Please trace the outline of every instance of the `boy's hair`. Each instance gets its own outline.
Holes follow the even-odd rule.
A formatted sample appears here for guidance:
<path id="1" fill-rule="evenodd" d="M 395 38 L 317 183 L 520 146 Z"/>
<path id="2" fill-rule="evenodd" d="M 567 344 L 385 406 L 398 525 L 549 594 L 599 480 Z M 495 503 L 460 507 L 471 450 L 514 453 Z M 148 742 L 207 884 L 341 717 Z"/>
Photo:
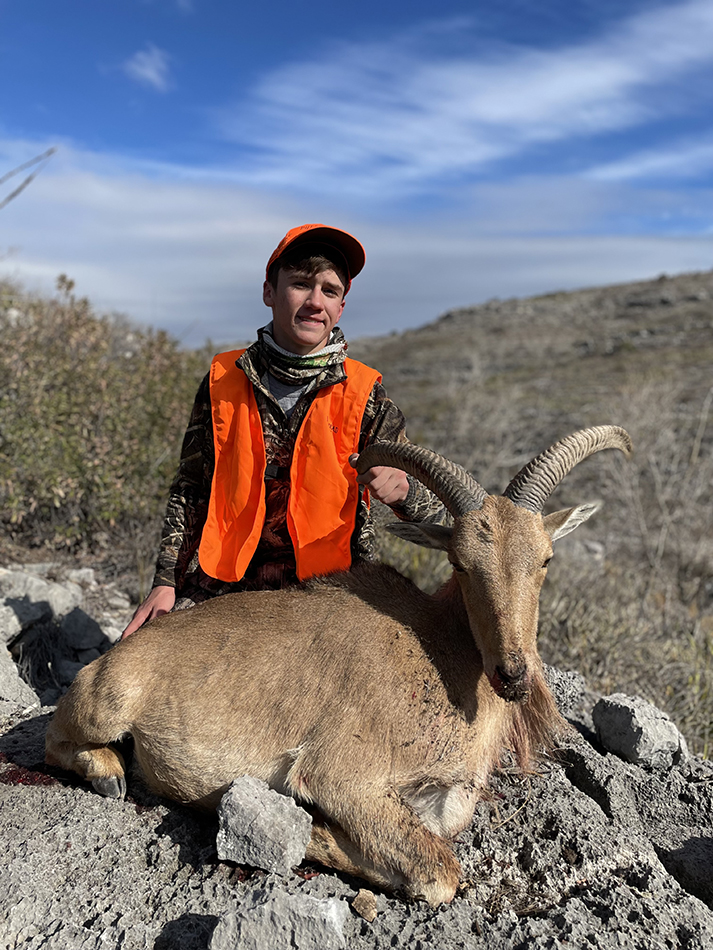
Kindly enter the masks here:
<path id="1" fill-rule="evenodd" d="M 333 246 L 321 243 L 311 243 L 303 242 L 293 247 L 289 247 L 285 252 L 270 265 L 267 276 L 268 282 L 276 290 L 280 270 L 299 271 L 310 277 L 329 269 L 334 270 L 341 281 L 346 292 L 350 280 L 347 262 L 339 250 Z"/>

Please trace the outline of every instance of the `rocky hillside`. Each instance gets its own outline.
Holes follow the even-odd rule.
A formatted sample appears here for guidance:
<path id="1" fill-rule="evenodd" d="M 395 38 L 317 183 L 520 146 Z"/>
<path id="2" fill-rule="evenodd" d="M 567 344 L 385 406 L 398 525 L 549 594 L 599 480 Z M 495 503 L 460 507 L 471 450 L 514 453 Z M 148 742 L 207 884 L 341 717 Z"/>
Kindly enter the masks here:
<path id="1" fill-rule="evenodd" d="M 488 490 L 500 491 L 519 467 L 549 444 L 578 427 L 610 421 L 627 427 L 637 450 L 630 464 L 603 452 L 576 468 L 553 496 L 553 508 L 602 498 L 602 512 L 558 546 L 542 599 L 541 646 L 555 694 L 573 729 L 559 753 L 526 776 L 505 763 L 455 847 L 464 876 L 453 904 L 436 909 L 363 890 L 361 883 L 305 864 L 275 871 L 255 841 L 250 861 L 219 857 L 218 821 L 151 797 L 133 774 L 126 802 L 103 799 L 73 777 L 43 765 L 44 731 L 54 704 L 80 667 L 111 647 L 131 612 L 139 587 L 111 542 L 111 523 L 103 547 L 60 556 L 5 539 L 0 578 L 0 828 L 6 852 L 0 871 L 0 950 L 187 950 L 427 947 L 460 950 L 572 947 L 708 950 L 713 944 L 713 765 L 706 759 L 713 736 L 713 378 L 713 273 L 520 300 L 498 301 L 445 315 L 428 327 L 380 339 L 354 342 L 349 354 L 378 366 L 409 421 L 409 435 L 469 467 Z M 446 570 L 438 555 L 384 540 L 384 554 L 425 586 L 435 586 Z"/>
<path id="2" fill-rule="evenodd" d="M 681 400 L 703 398 L 711 385 L 710 369 L 713 364 L 713 271 L 666 277 L 651 281 L 557 293 L 525 299 L 493 300 L 479 306 L 451 311 L 422 328 L 352 343 L 349 354 L 381 369 L 390 394 L 403 409 L 409 422 L 411 438 L 455 458 L 478 474 L 487 470 L 481 456 L 493 424 L 486 416 L 499 416 L 503 424 L 530 433 L 525 450 L 561 437 L 564 428 L 605 421 L 618 395 L 642 383 L 679 386 Z M 515 458 L 502 461 L 515 465 Z"/>

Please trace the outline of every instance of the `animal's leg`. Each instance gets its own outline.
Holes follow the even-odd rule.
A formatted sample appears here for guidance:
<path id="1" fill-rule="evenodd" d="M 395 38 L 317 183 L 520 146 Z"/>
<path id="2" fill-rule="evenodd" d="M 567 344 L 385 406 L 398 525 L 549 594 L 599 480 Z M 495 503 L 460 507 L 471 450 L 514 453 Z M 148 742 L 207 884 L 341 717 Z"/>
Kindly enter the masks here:
<path id="1" fill-rule="evenodd" d="M 401 889 L 414 898 L 423 898 L 433 905 L 451 901 L 459 883 L 460 867 L 449 845 L 441 838 L 429 831 L 394 789 L 367 782 L 340 782 L 336 785 L 318 779 L 314 772 L 307 777 L 300 767 L 298 775 L 293 768 L 290 783 L 298 796 L 305 796 L 308 786 L 310 796 L 326 819 L 327 829 L 318 829 L 313 835 L 307 857 L 392 889 Z"/>
<path id="2" fill-rule="evenodd" d="M 81 683 L 76 690 L 72 689 L 61 701 L 47 729 L 45 744 L 45 762 L 72 771 L 92 784 L 96 791 L 108 797 L 123 798 L 126 792 L 125 765 L 122 755 L 109 744 L 119 739 L 125 730 L 117 729 L 116 720 L 96 714 L 99 710 L 91 709 L 91 715 L 81 701 Z"/>
<path id="3" fill-rule="evenodd" d="M 327 823 L 323 818 L 313 816 L 312 834 L 306 852 L 306 860 L 317 862 L 341 872 L 363 878 L 370 883 L 386 890 L 395 891 L 405 889 L 406 881 L 402 874 L 394 873 L 388 874 L 370 864 L 339 826 Z"/>

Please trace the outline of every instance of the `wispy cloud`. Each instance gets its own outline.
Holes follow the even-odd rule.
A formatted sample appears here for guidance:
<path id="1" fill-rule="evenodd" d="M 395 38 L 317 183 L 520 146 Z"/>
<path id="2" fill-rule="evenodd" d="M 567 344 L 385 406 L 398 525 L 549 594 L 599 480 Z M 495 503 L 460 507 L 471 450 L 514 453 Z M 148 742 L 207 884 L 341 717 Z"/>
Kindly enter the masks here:
<path id="1" fill-rule="evenodd" d="M 438 183 L 491 171 L 499 160 L 514 159 L 567 140 L 612 134 L 654 123 L 684 107 L 680 90 L 671 92 L 671 86 L 713 62 L 713 7 L 708 0 L 687 0 L 634 15 L 587 42 L 540 51 L 519 47 L 485 48 L 473 40 L 473 55 L 443 55 L 443 30 L 433 44 L 440 52 L 430 50 L 427 32 L 382 43 L 346 44 L 319 61 L 292 64 L 273 71 L 254 89 L 250 100 L 221 115 L 222 130 L 231 140 L 258 151 L 251 173 L 257 182 L 287 187 L 383 195 L 418 192 Z M 462 24 L 457 41 L 463 49 Z"/>
<path id="2" fill-rule="evenodd" d="M 615 161 L 603 164 L 590 169 L 586 176 L 602 182 L 664 178 L 669 179 L 690 179 L 704 176 L 710 179 L 713 168 L 713 139 L 702 141 L 679 143 L 676 147 L 639 151 Z"/>
<path id="3" fill-rule="evenodd" d="M 122 67 L 125 74 L 138 83 L 161 92 L 166 92 L 171 88 L 170 63 L 170 57 L 168 53 L 149 42 L 145 49 L 137 51 L 134 55 L 124 62 Z"/>

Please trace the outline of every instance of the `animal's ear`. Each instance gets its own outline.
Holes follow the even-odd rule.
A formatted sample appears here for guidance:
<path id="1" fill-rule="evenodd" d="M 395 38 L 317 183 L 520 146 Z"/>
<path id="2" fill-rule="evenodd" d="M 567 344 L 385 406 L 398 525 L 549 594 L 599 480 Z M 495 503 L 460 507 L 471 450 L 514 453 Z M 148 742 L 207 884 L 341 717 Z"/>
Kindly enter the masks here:
<path id="1" fill-rule="evenodd" d="M 591 517 L 601 506 L 601 501 L 561 510 L 550 514 L 543 518 L 543 523 L 553 542 L 565 536 Z"/>
<path id="2" fill-rule="evenodd" d="M 453 531 L 453 527 L 422 522 L 423 523 L 392 522 L 385 526 L 389 532 L 403 539 L 425 547 L 443 550 L 448 548 Z"/>

